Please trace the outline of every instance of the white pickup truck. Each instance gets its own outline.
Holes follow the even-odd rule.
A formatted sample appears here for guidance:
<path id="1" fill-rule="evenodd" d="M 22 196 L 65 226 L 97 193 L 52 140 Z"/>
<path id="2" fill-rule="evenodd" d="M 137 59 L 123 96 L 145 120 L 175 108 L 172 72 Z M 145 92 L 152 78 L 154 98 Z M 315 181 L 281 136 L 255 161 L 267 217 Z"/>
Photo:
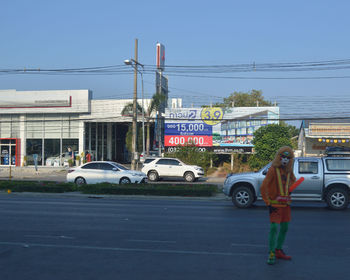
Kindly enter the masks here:
<path id="1" fill-rule="evenodd" d="M 295 158 L 293 170 L 296 178 L 304 177 L 305 180 L 291 194 L 292 200 L 317 201 L 325 201 L 331 209 L 340 210 L 348 208 L 350 193 L 350 157 L 326 156 L 328 157 L 303 157 Z M 232 202 L 236 207 L 243 208 L 250 207 L 257 199 L 261 199 L 260 187 L 271 164 L 268 165 L 256 172 L 233 174 L 227 175 L 223 188 L 224 194 L 232 198 Z"/>

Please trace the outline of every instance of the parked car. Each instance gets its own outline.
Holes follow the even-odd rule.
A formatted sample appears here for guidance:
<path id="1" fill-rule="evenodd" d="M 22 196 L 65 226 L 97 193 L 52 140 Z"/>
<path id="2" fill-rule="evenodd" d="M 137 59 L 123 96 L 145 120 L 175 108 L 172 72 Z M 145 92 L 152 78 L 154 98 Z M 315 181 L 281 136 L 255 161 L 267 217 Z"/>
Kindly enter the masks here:
<path id="1" fill-rule="evenodd" d="M 61 158 L 59 155 L 52 156 L 47 158 L 45 162 L 46 166 L 69 166 L 69 159 L 71 159 L 71 155 L 67 152 L 61 154 Z M 80 152 L 76 151 L 74 153 L 74 159 L 80 154 L 78 153 Z"/>
<path id="2" fill-rule="evenodd" d="M 180 177 L 184 178 L 188 182 L 193 182 L 199 178 L 204 176 L 204 171 L 202 167 L 192 165 L 188 165 L 184 163 L 178 159 L 174 158 L 157 158 L 146 164 L 143 166 L 142 170 L 148 177 L 149 181 L 156 181 L 161 178 L 168 177 Z"/>
<path id="3" fill-rule="evenodd" d="M 158 151 L 149 151 L 149 155 L 146 155 L 146 153 L 141 153 L 140 155 L 140 159 L 139 159 L 141 163 L 145 163 L 145 160 L 151 158 L 151 159 L 158 158 L 159 158 L 159 156 Z"/>
<path id="4" fill-rule="evenodd" d="M 78 167 L 70 168 L 67 174 L 67 182 L 73 182 L 78 185 L 87 184 L 93 184 L 105 182 L 116 184 L 143 183 L 147 183 L 147 177 L 145 173 L 138 171 L 131 170 L 122 165 L 115 162 L 107 161 L 93 161 Z"/>
<path id="5" fill-rule="evenodd" d="M 304 177 L 304 182 L 291 193 L 292 200 L 313 201 L 325 201 L 330 208 L 337 210 L 345 209 L 349 206 L 350 188 L 350 157 L 339 157 L 339 153 L 337 156 L 315 157 L 305 157 L 295 158 L 294 162 L 293 171 L 297 179 Z M 271 164 L 269 164 L 257 172 L 235 174 L 228 174 L 223 186 L 223 191 L 227 196 L 232 197 L 232 201 L 235 206 L 239 208 L 246 208 L 251 206 L 257 199 L 261 200 L 260 187 Z"/>

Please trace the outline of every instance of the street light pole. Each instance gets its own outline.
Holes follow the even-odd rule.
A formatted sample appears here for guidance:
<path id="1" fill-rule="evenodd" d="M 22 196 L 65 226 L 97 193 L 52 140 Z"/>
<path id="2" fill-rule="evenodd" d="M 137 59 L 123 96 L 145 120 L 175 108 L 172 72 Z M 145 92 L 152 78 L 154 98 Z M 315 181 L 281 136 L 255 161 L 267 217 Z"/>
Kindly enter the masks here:
<path id="1" fill-rule="evenodd" d="M 133 108 L 132 129 L 132 157 L 131 168 L 132 170 L 136 170 L 136 166 L 137 148 L 137 64 L 134 68 L 134 85 L 133 104 Z M 135 39 L 135 61 L 139 60 L 138 59 L 138 39 Z"/>
<path id="2" fill-rule="evenodd" d="M 134 69 L 134 85 L 133 108 L 133 128 L 132 133 L 133 131 L 132 140 L 132 156 L 131 169 L 135 170 L 136 169 L 137 147 L 137 72 L 139 72 L 141 76 L 142 82 L 142 148 L 143 156 L 145 153 L 145 144 L 144 121 L 144 92 L 143 73 L 138 70 L 138 68 L 139 64 L 143 69 L 144 67 L 145 66 L 137 61 L 138 57 L 138 41 L 139 40 L 135 39 L 135 59 L 125 60 L 124 63 L 133 67 Z"/>
<path id="3" fill-rule="evenodd" d="M 145 134 L 144 117 L 144 87 L 143 76 L 142 72 L 140 72 L 142 84 L 142 149 L 143 157 L 145 157 Z"/>

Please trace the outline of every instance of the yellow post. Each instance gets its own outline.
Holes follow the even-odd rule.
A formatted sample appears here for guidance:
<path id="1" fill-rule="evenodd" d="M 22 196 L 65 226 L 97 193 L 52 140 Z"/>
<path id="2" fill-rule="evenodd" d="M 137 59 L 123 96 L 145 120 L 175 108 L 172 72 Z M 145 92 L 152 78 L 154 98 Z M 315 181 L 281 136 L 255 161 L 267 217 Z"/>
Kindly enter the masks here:
<path id="1" fill-rule="evenodd" d="M 9 167 L 9 178 L 11 181 L 12 176 L 11 171 L 11 164 Z"/>

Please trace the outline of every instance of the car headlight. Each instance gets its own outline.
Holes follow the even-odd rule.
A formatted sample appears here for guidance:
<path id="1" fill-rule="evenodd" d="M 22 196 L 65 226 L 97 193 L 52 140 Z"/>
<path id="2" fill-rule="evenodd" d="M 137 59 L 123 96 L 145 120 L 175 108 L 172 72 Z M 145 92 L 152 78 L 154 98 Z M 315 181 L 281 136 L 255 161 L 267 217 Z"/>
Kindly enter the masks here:
<path id="1" fill-rule="evenodd" d="M 198 167 L 195 167 L 195 170 L 200 171 L 202 171 L 202 168 Z"/>

